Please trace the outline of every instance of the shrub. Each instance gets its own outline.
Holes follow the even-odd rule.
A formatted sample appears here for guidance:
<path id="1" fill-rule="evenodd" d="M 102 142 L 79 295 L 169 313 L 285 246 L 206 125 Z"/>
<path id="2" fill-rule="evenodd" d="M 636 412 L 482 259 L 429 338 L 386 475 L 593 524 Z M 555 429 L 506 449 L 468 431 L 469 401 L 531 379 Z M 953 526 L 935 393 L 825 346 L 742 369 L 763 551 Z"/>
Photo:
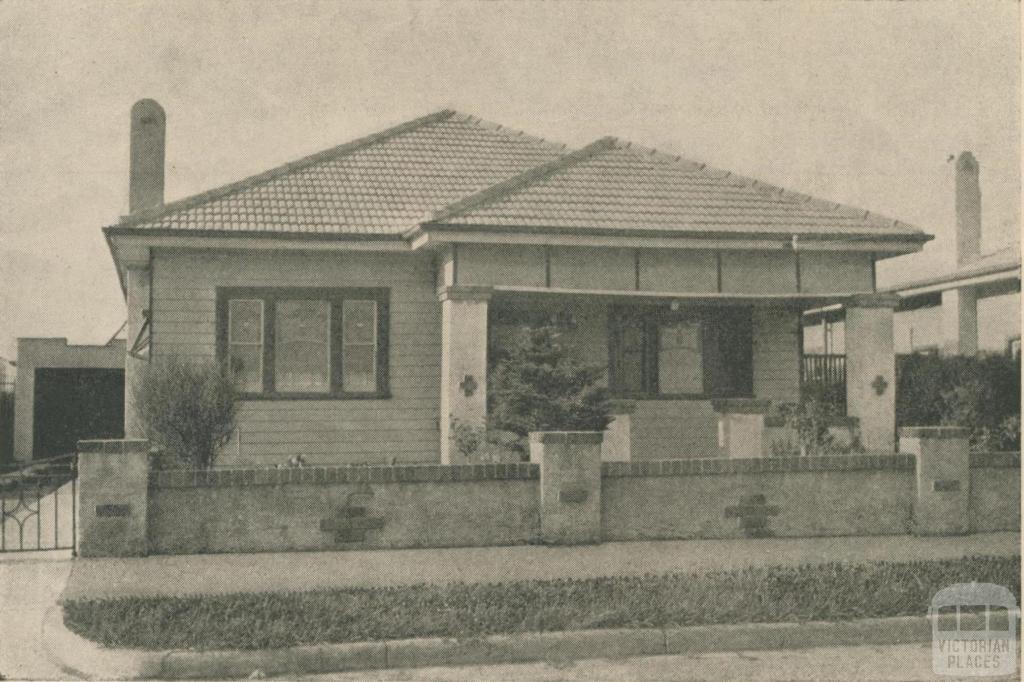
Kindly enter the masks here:
<path id="1" fill-rule="evenodd" d="M 796 434 L 797 442 L 795 446 L 785 441 L 772 443 L 771 450 L 773 456 L 791 456 L 796 454 L 816 456 L 862 452 L 863 448 L 857 433 L 851 430 L 848 443 L 834 437 L 831 427 L 843 413 L 842 403 L 836 400 L 834 387 L 813 383 L 807 383 L 802 387 L 800 402 L 793 404 L 784 404 L 779 407 L 779 414 L 785 421 L 786 426 Z"/>
<path id="2" fill-rule="evenodd" d="M 235 427 L 237 389 L 235 377 L 228 367 L 211 362 L 194 362 L 174 356 L 156 359 L 143 369 L 133 388 L 133 396 L 143 428 L 150 441 L 187 466 L 194 468 L 208 468 L 213 465 L 218 449 L 228 441 Z"/>
<path id="3" fill-rule="evenodd" d="M 586 364 L 570 356 L 568 348 L 561 342 L 559 329 L 554 324 L 522 328 L 498 360 L 489 378 L 488 403 L 489 425 L 492 430 L 510 432 L 519 438 L 514 448 L 525 451 L 528 432 L 550 430 L 581 431 L 603 431 L 610 421 L 611 406 L 607 389 L 598 385 L 604 371 L 604 366 Z"/>
<path id="4" fill-rule="evenodd" d="M 969 428 L 972 447 L 982 449 L 1020 449 L 1020 360 L 998 355 L 971 357 L 952 356 L 948 357 L 914 354 L 899 357 L 897 363 L 896 417 L 898 426 L 928 426 L 951 425 Z"/>

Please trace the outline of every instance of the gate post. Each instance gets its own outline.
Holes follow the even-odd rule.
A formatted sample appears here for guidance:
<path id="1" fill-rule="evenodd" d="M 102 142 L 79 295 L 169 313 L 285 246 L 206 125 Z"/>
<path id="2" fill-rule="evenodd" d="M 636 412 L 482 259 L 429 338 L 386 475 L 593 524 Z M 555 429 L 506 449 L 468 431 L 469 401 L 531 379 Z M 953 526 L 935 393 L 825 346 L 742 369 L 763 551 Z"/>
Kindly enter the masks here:
<path id="1" fill-rule="evenodd" d="M 968 435 L 967 429 L 955 427 L 905 427 L 900 429 L 900 452 L 916 456 L 916 498 L 913 506 L 914 522 L 914 533 L 918 535 L 950 535 L 965 534 L 969 532 L 969 495 L 970 481 Z"/>
<path id="2" fill-rule="evenodd" d="M 78 557 L 94 557 L 141 556 L 147 554 L 147 519 L 149 464 L 149 441 L 142 439 L 126 440 L 84 440 L 78 442 L 78 475 L 76 545 Z"/>

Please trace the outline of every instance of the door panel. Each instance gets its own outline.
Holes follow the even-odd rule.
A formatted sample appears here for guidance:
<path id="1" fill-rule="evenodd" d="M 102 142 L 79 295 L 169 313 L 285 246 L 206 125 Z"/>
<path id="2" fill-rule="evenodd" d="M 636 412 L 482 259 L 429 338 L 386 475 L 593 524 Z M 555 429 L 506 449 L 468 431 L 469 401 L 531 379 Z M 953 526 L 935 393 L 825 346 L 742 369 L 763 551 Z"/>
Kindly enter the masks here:
<path id="1" fill-rule="evenodd" d="M 54 457 L 74 453 L 77 440 L 99 438 L 124 438 L 124 369 L 94 369 L 47 368 L 35 370 L 33 459 Z"/>

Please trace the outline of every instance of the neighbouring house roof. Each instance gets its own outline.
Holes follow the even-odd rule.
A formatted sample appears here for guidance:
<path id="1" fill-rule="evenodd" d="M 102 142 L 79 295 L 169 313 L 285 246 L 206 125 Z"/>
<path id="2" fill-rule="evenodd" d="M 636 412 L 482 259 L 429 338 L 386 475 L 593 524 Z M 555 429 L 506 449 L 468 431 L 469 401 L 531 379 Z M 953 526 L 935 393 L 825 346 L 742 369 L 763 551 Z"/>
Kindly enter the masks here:
<path id="1" fill-rule="evenodd" d="M 924 241 L 931 237 L 904 223 L 800 194 L 607 137 L 576 151 L 447 109 L 196 196 L 127 216 L 107 234 L 148 233 L 287 234 L 301 236 L 399 237 L 429 227 L 517 230 L 661 232 L 682 235 L 719 234 L 795 235 Z"/>
<path id="2" fill-rule="evenodd" d="M 933 290 L 949 289 L 976 280 L 984 279 L 985 283 L 1013 279 L 1020 279 L 1021 263 L 1020 245 L 1018 243 L 980 257 L 945 274 L 901 282 L 885 287 L 884 291 L 903 294 L 926 293 Z"/>
<path id="3" fill-rule="evenodd" d="M 604 138 L 585 148 L 473 195 L 433 215 L 427 225 L 453 227 L 545 228 L 571 231 L 593 230 L 641 232 L 664 231 L 674 232 L 849 236 L 914 238 L 924 236 L 920 230 L 904 223 L 848 207 L 780 189 L 764 183 L 612 138 Z"/>

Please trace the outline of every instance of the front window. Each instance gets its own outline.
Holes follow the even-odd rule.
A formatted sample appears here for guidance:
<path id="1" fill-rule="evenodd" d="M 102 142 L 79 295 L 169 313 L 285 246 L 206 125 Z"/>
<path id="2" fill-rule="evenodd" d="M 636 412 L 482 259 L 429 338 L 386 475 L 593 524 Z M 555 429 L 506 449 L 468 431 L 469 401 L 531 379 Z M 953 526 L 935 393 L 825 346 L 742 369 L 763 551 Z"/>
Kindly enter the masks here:
<path id="1" fill-rule="evenodd" d="M 676 397 L 680 398 L 747 397 L 752 394 L 752 334 L 750 309 L 745 307 L 725 308 L 710 307 L 672 310 L 666 306 L 630 307 L 612 308 L 610 342 L 612 391 L 618 396 L 635 398 Z"/>
<path id="2" fill-rule="evenodd" d="M 387 394 L 387 292 L 383 290 L 353 289 L 220 289 L 218 293 L 218 354 L 229 361 L 239 377 L 240 388 L 245 397 L 379 397 Z"/>

